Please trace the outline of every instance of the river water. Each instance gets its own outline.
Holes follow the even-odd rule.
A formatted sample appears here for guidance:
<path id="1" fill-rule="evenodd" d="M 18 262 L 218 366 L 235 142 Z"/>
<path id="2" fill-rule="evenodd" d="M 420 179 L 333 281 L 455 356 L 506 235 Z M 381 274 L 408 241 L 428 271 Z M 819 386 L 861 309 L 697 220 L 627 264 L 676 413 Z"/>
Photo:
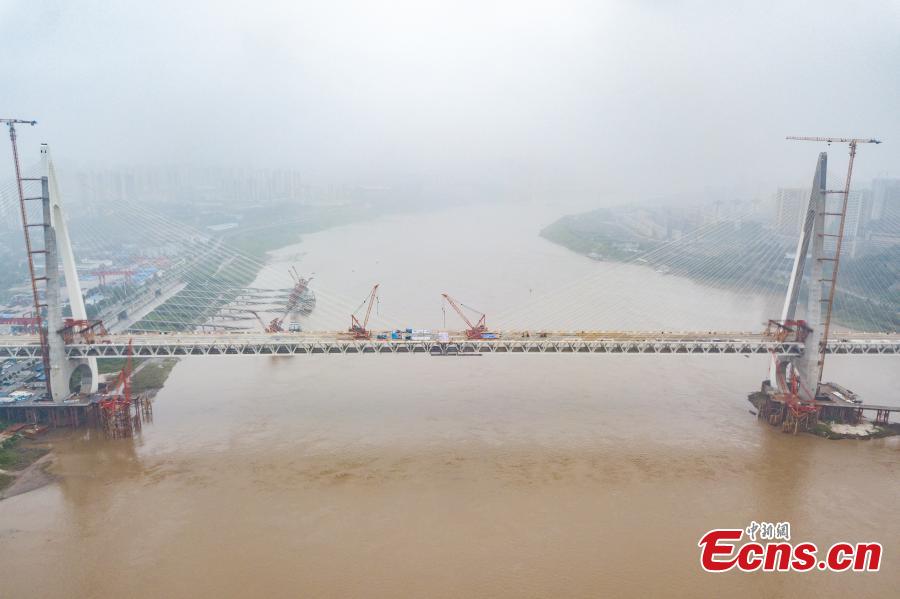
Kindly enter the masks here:
<path id="1" fill-rule="evenodd" d="M 324 597 L 773 596 L 810 597 L 843 593 L 869 597 L 891 596 L 900 585 L 900 438 L 855 442 L 785 435 L 750 416 L 746 393 L 757 388 L 768 366 L 765 357 L 557 355 L 491 355 L 462 358 L 398 355 L 192 358 L 180 362 L 154 403 L 154 420 L 137 440 L 111 442 L 81 434 L 57 439 L 56 483 L 0 502 L 0 597 Z M 438 294 L 444 290 L 486 311 L 489 324 L 549 326 L 758 329 L 778 301 L 711 289 L 642 268 L 594 262 L 540 239 L 536 234 L 559 210 L 518 207 L 398 216 L 321 232 L 273 255 L 273 273 L 295 264 L 302 273 L 314 271 L 319 303 L 306 328 L 347 327 L 348 313 L 376 281 L 382 283 L 377 319 L 388 326 L 439 327 L 445 321 Z M 790 521 L 795 542 L 881 541 L 885 560 L 879 573 L 705 574 L 699 566 L 698 539 L 711 528 L 745 527 L 751 520 Z M 842 382 L 869 400 L 896 404 L 900 377 L 896 357 L 830 357 L 825 378 Z M 447 313 L 447 326 L 458 329 L 455 313 Z"/>

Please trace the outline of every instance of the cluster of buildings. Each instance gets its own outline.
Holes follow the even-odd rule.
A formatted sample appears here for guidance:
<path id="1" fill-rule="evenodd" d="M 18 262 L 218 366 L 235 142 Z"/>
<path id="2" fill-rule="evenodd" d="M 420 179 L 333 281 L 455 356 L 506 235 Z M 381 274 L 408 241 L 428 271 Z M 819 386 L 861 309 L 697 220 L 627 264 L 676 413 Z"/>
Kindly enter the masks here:
<path id="1" fill-rule="evenodd" d="M 126 167 L 107 170 L 84 170 L 73 173 L 65 185 L 70 191 L 71 199 L 86 206 L 107 206 L 122 198 L 135 202 L 145 202 L 149 205 L 155 205 L 188 201 L 195 203 L 239 201 L 245 203 L 263 203 L 304 198 L 309 192 L 308 186 L 304 184 L 299 171 L 287 169 L 263 169 L 175 166 L 163 167 Z"/>
<path id="2" fill-rule="evenodd" d="M 895 245 L 900 245 L 900 178 L 881 178 L 872 180 L 870 189 L 853 189 L 848 196 L 846 217 L 844 228 L 845 250 L 849 255 L 854 256 L 880 251 Z M 779 188 L 775 195 L 774 230 L 780 234 L 787 236 L 796 236 L 800 229 L 807 209 L 810 195 L 810 188 Z M 836 203 L 841 196 L 835 195 L 830 201 Z"/>
<path id="3" fill-rule="evenodd" d="M 67 201 L 77 204 L 89 211 L 108 209 L 122 199 L 162 209 L 167 205 L 190 203 L 193 207 L 235 205 L 260 207 L 283 202 L 308 205 L 331 205 L 370 200 L 378 201 L 395 196 L 397 190 L 388 187 L 364 186 L 349 184 L 314 184 L 298 170 L 285 168 L 263 169 L 227 167 L 171 166 L 137 166 L 98 170 L 88 169 L 61 173 Z"/>
<path id="4" fill-rule="evenodd" d="M 639 239 L 658 241 L 675 241 L 703 226 L 721 222 L 731 222 L 738 226 L 746 220 L 762 220 L 762 213 L 759 202 L 754 200 L 733 200 L 727 201 L 717 200 L 710 202 L 683 207 L 670 205 L 642 205 L 614 211 L 616 221 Z"/>

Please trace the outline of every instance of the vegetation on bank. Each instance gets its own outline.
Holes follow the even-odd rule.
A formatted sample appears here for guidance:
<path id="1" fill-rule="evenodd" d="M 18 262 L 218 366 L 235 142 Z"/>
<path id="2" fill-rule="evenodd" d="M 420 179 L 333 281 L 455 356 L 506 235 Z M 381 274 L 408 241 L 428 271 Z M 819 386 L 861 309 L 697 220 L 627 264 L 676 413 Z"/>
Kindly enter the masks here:
<path id="1" fill-rule="evenodd" d="M 268 212 L 256 219 L 246 219 L 241 226 L 212 241 L 208 247 L 197 252 L 185 278 L 190 281 L 185 289 L 139 322 L 133 328 L 166 331 L 184 330 L 183 323 L 201 323 L 215 315 L 221 307 L 233 301 L 240 290 L 252 283 L 265 261 L 267 252 L 300 242 L 302 235 L 375 217 L 378 213 L 371 207 L 348 205 L 346 206 L 304 207 L 305 215 L 298 215 L 296 206 L 285 207 L 287 217 L 272 219 Z M 181 301 L 178 296 L 189 298 L 207 297 L 207 302 Z M 285 287 L 289 287 L 293 282 L 285 276 Z"/>
<path id="2" fill-rule="evenodd" d="M 20 435 L 15 434 L 0 442 L 0 469 L 8 472 L 0 474 L 0 492 L 16 480 L 16 473 L 23 470 L 50 452 L 48 448 L 35 446 L 25 442 Z M 5 429 L 9 424 L 0 421 L 0 430 Z"/>
<path id="3" fill-rule="evenodd" d="M 139 393 L 161 389 L 178 360 L 174 358 L 159 359 L 155 358 L 133 358 L 133 369 L 134 373 L 131 380 L 131 389 L 133 393 Z M 108 359 L 98 360 L 98 368 L 99 374 L 114 374 L 119 372 L 125 367 L 125 358 Z M 149 361 L 141 368 L 137 367 Z"/>
<path id="4" fill-rule="evenodd" d="M 123 369 L 126 363 L 126 358 L 110 358 L 97 360 L 98 369 L 98 373 L 102 375 L 103 374 L 118 373 Z M 133 368 L 135 368 L 147 359 L 145 358 L 132 358 L 132 362 Z"/>
<path id="5" fill-rule="evenodd" d="M 550 224 L 540 231 L 541 236 L 578 253 L 586 255 L 592 253 L 611 260 L 624 261 L 637 255 L 650 251 L 659 245 L 655 242 L 637 239 L 622 228 L 601 219 L 606 211 L 596 211 L 593 218 L 580 218 L 580 216 L 566 216 Z"/>
<path id="6" fill-rule="evenodd" d="M 133 393 L 142 393 L 148 391 L 155 391 L 162 388 L 178 360 L 171 358 L 167 358 L 157 362 L 151 362 L 145 366 L 133 376 L 131 386 Z"/>
<path id="7" fill-rule="evenodd" d="M 546 227 L 539 233 L 542 237 L 581 254 L 612 261 L 629 262 L 642 258 L 640 263 L 707 284 L 731 288 L 754 289 L 782 293 L 789 274 L 789 260 L 773 267 L 772 260 L 773 249 L 780 246 L 786 257 L 794 251 L 793 241 L 766 229 L 761 223 L 726 221 L 707 227 L 705 236 L 679 246 L 678 251 L 653 253 L 663 242 L 639 236 L 617 223 L 610 210 L 595 210 L 587 213 L 564 216 Z M 835 298 L 834 316 L 842 325 L 859 330 L 900 331 L 900 247 L 893 247 L 875 253 L 857 257 L 844 256 L 841 263 L 840 286 Z M 719 241 L 705 242 L 703 238 Z"/>

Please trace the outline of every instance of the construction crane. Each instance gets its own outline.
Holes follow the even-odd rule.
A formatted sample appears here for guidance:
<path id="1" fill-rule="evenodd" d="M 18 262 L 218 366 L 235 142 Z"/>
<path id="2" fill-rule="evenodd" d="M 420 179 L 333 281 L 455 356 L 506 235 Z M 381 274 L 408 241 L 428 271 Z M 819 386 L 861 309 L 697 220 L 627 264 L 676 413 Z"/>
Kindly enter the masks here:
<path id="1" fill-rule="evenodd" d="M 290 313 L 298 309 L 303 298 L 307 291 L 309 283 L 312 281 L 313 277 L 306 279 L 300 276 L 295 267 L 293 266 L 288 271 L 294 283 L 286 303 L 285 310 L 282 320 Z"/>
<path id="2" fill-rule="evenodd" d="M 96 343 L 96 336 L 104 336 L 108 334 L 102 320 L 97 319 L 85 320 L 66 318 L 64 321 L 64 327 L 57 332 L 63 336 L 65 343 L 73 343 L 77 341 L 89 344 Z"/>
<path id="3" fill-rule="evenodd" d="M 442 296 L 465 322 L 467 326 L 466 335 L 468 339 L 479 339 L 484 338 L 488 331 L 486 324 L 486 315 L 483 313 L 471 307 L 456 301 L 446 293 L 443 293 Z M 473 324 L 463 311 L 463 307 L 480 315 L 477 323 Z"/>
<path id="4" fill-rule="evenodd" d="M 257 312 L 253 310 L 246 310 L 249 312 L 258 320 L 264 332 L 269 333 L 280 333 L 284 331 L 282 324 L 284 316 L 275 318 L 268 324 L 266 324 Z"/>
<path id="5" fill-rule="evenodd" d="M 291 267 L 288 271 L 294 282 L 294 284 L 288 297 L 283 314 L 273 319 L 267 325 L 255 310 L 248 310 L 259 322 L 265 333 L 280 333 L 285 331 L 283 324 L 291 312 L 297 310 L 312 278 L 305 279 L 300 276 L 295 267 Z M 289 325 L 290 332 L 299 332 L 301 329 L 299 323 L 293 323 Z"/>
<path id="6" fill-rule="evenodd" d="M 0 122 L 8 126 L 11 145 L 24 239 L 34 307 L 34 316 L 37 320 L 36 327 L 40 338 L 42 362 L 46 373 L 50 372 L 49 346 L 47 332 L 43 325 L 41 313 L 41 309 L 47 306 L 39 300 L 38 281 L 46 281 L 46 275 L 37 275 L 34 258 L 34 254 L 45 253 L 45 249 L 34 249 L 31 239 L 31 228 L 49 225 L 49 222 L 29 222 L 26 206 L 26 202 L 43 198 L 25 196 L 24 183 L 35 179 L 22 177 L 18 148 L 16 128 L 17 124 L 35 126 L 38 121 L 10 118 L 0 118 Z M 47 381 L 47 393 L 51 392 L 49 375 Z"/>
<path id="7" fill-rule="evenodd" d="M 882 143 L 881 141 L 873 138 L 866 139 L 864 138 L 850 138 L 828 137 L 804 136 L 787 136 L 786 140 L 795 140 L 808 141 L 825 142 L 829 144 L 834 143 L 847 143 L 854 147 L 859 143 L 871 143 L 878 144 Z"/>
<path id="8" fill-rule="evenodd" d="M 836 245 L 834 257 L 828 259 L 833 264 L 830 276 L 827 280 L 830 285 L 828 297 L 825 301 L 826 315 L 820 345 L 817 349 L 819 356 L 818 380 L 809 382 L 814 397 L 822 378 L 824 368 L 825 350 L 827 346 L 831 324 L 832 314 L 841 254 L 843 237 L 851 182 L 857 144 L 864 143 L 880 144 L 882 141 L 872 138 L 849 138 L 806 136 L 789 136 L 785 139 L 791 140 L 810 141 L 832 143 L 849 143 L 849 158 L 844 188 L 842 191 L 825 193 L 839 193 L 843 196 L 840 212 L 825 212 L 826 216 L 839 216 L 839 226 L 836 238 Z"/>
<path id="9" fill-rule="evenodd" d="M 373 306 L 377 299 L 377 292 L 379 285 L 376 283 L 367 297 L 351 315 L 351 325 L 348 331 L 357 339 L 370 339 L 371 333 L 367 328 Z M 366 311 L 365 318 L 361 324 L 356 315 L 356 314 L 365 304 L 368 304 Z"/>

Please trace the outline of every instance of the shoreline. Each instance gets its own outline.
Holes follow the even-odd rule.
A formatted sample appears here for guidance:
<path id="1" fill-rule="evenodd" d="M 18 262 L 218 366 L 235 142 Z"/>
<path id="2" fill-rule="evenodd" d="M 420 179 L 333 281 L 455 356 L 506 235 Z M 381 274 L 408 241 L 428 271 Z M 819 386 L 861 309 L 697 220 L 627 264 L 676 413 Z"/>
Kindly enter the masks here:
<path id="1" fill-rule="evenodd" d="M 20 471 L 3 471 L 14 478 L 10 484 L 0 491 L 0 501 L 39 489 L 57 481 L 59 477 L 48 471 L 56 458 L 52 448 L 47 453 Z"/>
<path id="2" fill-rule="evenodd" d="M 802 432 L 814 436 L 830 440 L 841 440 L 845 439 L 866 440 L 885 438 L 900 435 L 900 423 L 890 423 L 884 424 L 874 422 L 860 415 L 859 419 L 855 424 L 830 420 L 819 420 L 818 415 L 812 423 L 804 424 L 803 428 L 795 429 L 795 433 Z M 749 412 L 761 420 L 760 414 L 769 400 L 765 393 L 757 391 L 748 395 L 748 400 L 756 411 Z M 783 423 L 780 418 L 777 422 L 769 421 L 770 426 L 777 427 Z"/>
<path id="3" fill-rule="evenodd" d="M 45 440 L 29 440 L 16 433 L 8 437 L 3 443 L 12 442 L 5 449 L 11 459 L 21 459 L 26 452 L 38 450 L 45 452 L 22 468 L 17 470 L 0 468 L 0 485 L 6 477 L 5 484 L 0 490 L 0 501 L 18 495 L 39 489 L 58 481 L 61 477 L 49 471 L 57 458 L 54 443 L 57 438 L 74 433 L 74 429 L 66 428 L 55 429 Z M 172 370 L 179 360 L 170 358 L 154 358 L 143 361 L 132 373 L 132 384 L 136 393 L 142 393 L 147 401 L 152 401 L 158 392 L 162 389 Z"/>
<path id="4" fill-rule="evenodd" d="M 15 433 L 6 437 L 2 444 L 2 463 L 5 467 L 0 470 L 3 486 L 0 490 L 0 500 L 27 492 L 44 486 L 54 481 L 55 477 L 46 470 L 54 458 L 52 443 L 45 441 L 35 441 L 27 439 Z"/>

